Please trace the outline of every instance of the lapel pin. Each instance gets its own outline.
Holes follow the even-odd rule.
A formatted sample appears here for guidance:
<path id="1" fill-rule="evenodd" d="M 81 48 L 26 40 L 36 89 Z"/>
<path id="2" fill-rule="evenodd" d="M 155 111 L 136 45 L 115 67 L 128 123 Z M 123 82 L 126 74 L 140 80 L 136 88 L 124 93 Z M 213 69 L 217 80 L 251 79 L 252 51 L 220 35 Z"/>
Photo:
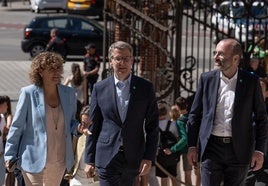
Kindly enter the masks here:
<path id="1" fill-rule="evenodd" d="M 240 79 L 240 83 L 244 82 L 242 81 L 244 80 Z"/>
<path id="2" fill-rule="evenodd" d="M 134 91 L 136 88 L 134 85 L 133 87 Z"/>

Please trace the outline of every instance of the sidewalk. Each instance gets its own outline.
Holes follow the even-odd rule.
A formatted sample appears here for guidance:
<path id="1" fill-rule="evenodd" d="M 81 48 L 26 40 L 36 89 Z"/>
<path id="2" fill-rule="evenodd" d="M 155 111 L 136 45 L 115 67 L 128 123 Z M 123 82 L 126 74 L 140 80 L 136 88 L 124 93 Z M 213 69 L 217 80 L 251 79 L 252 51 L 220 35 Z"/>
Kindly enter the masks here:
<path id="1" fill-rule="evenodd" d="M 12 105 L 11 104 L 12 110 L 12 112 L 14 115 L 16 106 L 19 96 L 20 90 L 21 88 L 30 84 L 28 74 L 30 69 L 31 61 L 0 61 L 0 72 L 1 70 L 0 77 L 0 95 L 7 95 L 10 97 Z M 64 64 L 64 71 L 62 81 L 63 82 L 66 77 L 71 73 L 71 64 L 74 63 L 69 61 Z M 75 62 L 77 63 L 81 65 L 82 65 L 82 62 Z"/>
<path id="2" fill-rule="evenodd" d="M 30 5 L 29 1 L 25 0 L 6 0 L 7 3 L 5 4 L 8 6 L 3 6 L 3 1 L 5 0 L 2 0 L 1 3 L 0 8 L 0 12 L 1 10 L 4 11 L 30 11 Z"/>

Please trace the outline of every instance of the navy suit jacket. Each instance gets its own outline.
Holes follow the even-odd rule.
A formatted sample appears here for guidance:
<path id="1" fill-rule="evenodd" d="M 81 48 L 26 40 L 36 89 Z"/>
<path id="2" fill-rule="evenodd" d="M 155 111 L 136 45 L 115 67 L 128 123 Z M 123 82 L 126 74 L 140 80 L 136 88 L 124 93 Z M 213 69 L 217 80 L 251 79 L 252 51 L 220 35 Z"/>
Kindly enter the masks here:
<path id="1" fill-rule="evenodd" d="M 130 98 L 125 121 L 122 123 L 117 106 L 116 96 L 116 89 L 113 76 L 95 84 L 92 92 L 90 108 L 90 117 L 93 122 L 91 129 L 93 135 L 87 137 L 85 152 L 85 162 L 95 164 L 95 166 L 104 168 L 107 167 L 113 158 L 118 153 L 122 138 L 123 140 L 124 152 L 127 162 L 127 167 L 138 169 L 142 159 L 154 161 L 156 155 L 158 140 L 158 115 L 157 102 L 152 83 L 139 77 L 132 75 L 130 86 Z"/>
<path id="2" fill-rule="evenodd" d="M 258 77 L 241 70 L 238 70 L 238 76 L 235 94 L 233 117 L 231 122 L 232 128 L 233 147 L 238 160 L 242 163 L 249 163 L 251 159 L 254 150 L 265 152 L 265 147 L 267 135 L 267 118 L 266 109 Z M 220 71 L 211 71 L 201 75 L 194 101 L 189 115 L 188 132 L 188 143 L 189 147 L 197 145 L 199 137 L 199 151 L 201 159 L 204 152 L 211 133 L 215 117 L 215 111 L 217 103 L 218 88 L 220 84 Z"/>

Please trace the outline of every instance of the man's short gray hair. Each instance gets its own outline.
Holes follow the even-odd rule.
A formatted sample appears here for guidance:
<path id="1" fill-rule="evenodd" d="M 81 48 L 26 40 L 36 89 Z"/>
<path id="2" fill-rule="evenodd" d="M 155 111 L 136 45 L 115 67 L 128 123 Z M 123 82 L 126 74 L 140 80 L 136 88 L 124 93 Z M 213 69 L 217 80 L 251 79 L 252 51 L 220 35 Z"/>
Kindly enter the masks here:
<path id="1" fill-rule="evenodd" d="M 133 54 L 133 48 L 129 43 L 122 41 L 118 41 L 114 43 L 109 47 L 108 56 L 108 57 L 110 60 L 113 55 L 114 50 L 116 49 L 120 50 L 124 49 L 128 49 L 130 52 L 132 56 Z"/>

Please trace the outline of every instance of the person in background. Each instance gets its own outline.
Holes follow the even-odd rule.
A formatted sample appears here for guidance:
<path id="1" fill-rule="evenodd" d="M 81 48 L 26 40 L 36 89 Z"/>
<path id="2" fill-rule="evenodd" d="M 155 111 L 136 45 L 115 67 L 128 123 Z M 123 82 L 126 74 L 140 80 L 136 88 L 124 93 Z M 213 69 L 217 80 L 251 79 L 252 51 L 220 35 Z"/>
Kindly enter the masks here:
<path id="1" fill-rule="evenodd" d="M 75 63 L 72 63 L 71 68 L 71 70 L 72 74 L 66 77 L 65 82 L 62 84 L 75 88 L 76 92 L 77 101 L 78 101 L 82 104 L 80 105 L 85 105 L 86 95 L 86 81 L 83 75 L 82 74 L 79 64 Z"/>
<path id="2" fill-rule="evenodd" d="M 78 138 L 78 139 L 75 150 L 75 162 L 74 169 L 72 173 L 72 179 L 70 179 L 70 186 L 89 185 L 98 184 L 97 179 L 97 177 L 95 177 L 91 179 L 87 178 L 86 172 L 84 170 L 85 166 L 84 159 L 84 152 L 86 139 L 86 135 L 85 134 Z M 82 123 L 85 122 L 85 123 L 89 121 L 89 113 L 90 109 L 89 105 L 87 105 L 83 107 L 80 113 L 80 118 Z M 88 134 L 91 135 L 91 133 Z"/>
<path id="3" fill-rule="evenodd" d="M 75 90 L 67 86 L 62 85 L 61 81 L 63 70 L 64 59 L 59 54 L 52 52 L 44 52 L 37 55 L 32 61 L 29 76 L 32 84 L 22 88 L 20 94 L 15 113 L 7 138 L 5 150 L 5 164 L 8 171 L 13 171 L 16 166 L 22 170 L 23 177 L 26 185 L 60 185 L 65 170 L 70 171 L 74 163 L 74 157 L 72 147 L 72 134 L 78 136 L 88 131 L 88 123 L 80 123 L 75 119 L 76 109 L 76 101 Z M 13 166 L 11 161 L 17 161 Z"/>
<path id="4" fill-rule="evenodd" d="M 7 101 L 8 109 L 7 107 L 7 111 L 8 112 L 4 113 L 6 124 L 5 129 L 4 127 L 3 137 L 3 142 L 5 147 L 6 139 L 7 135 L 12 122 L 13 117 L 12 112 L 11 105 L 11 101 L 9 97 L 9 96 L 6 95 L 4 96 Z"/>
<path id="5" fill-rule="evenodd" d="M 159 103 L 158 107 L 159 111 L 159 126 L 160 130 L 164 132 L 169 131 L 175 136 L 177 140 L 172 144 L 168 146 L 170 147 L 164 147 L 166 146 L 163 138 L 162 138 L 160 134 L 160 147 L 157 158 L 157 162 L 167 171 L 172 175 L 171 180 L 173 186 L 181 185 L 177 182 L 177 181 L 175 177 L 177 176 L 177 165 L 180 159 L 180 153 L 176 153 L 176 152 L 180 152 L 186 147 L 187 143 L 186 132 L 183 126 L 179 125 L 179 123 L 177 123 L 177 119 L 179 116 L 178 110 L 177 109 L 173 107 L 171 108 L 169 114 L 170 118 L 170 122 L 168 116 L 168 110 L 166 106 L 162 103 Z M 164 172 L 157 166 L 156 169 L 156 176 L 160 177 L 161 179 L 161 186 L 167 186 L 168 184 L 169 176 Z M 170 164 L 167 164 L 166 160 L 164 160 L 173 154 L 176 155 L 176 162 L 174 159 L 174 163 Z M 166 154 L 164 156 L 160 153 L 162 153 Z"/>
<path id="6" fill-rule="evenodd" d="M 86 46 L 85 45 L 86 52 L 83 62 L 83 73 L 86 78 L 86 86 L 87 84 L 86 93 L 87 97 L 86 104 L 89 104 L 90 102 L 89 97 L 90 99 L 90 94 L 91 94 L 93 89 L 93 85 L 97 82 L 99 76 L 98 71 L 99 73 L 100 63 L 100 58 L 98 54 L 96 52 L 96 48 L 95 44 L 91 43 Z"/>
<path id="7" fill-rule="evenodd" d="M 128 186 L 133 185 L 137 176 L 142 176 L 148 174 L 156 155 L 158 140 L 158 115 L 156 95 L 152 83 L 144 79 L 132 74 L 131 69 L 134 61 L 133 54 L 133 49 L 131 45 L 123 41 L 117 41 L 110 46 L 108 54 L 110 64 L 114 71 L 113 75 L 95 84 L 93 90 L 91 97 L 90 110 L 90 119 L 93 123 L 90 128 L 92 135 L 87 135 L 85 154 L 86 171 L 88 177 L 93 177 L 96 166 L 101 186 Z"/>
<path id="8" fill-rule="evenodd" d="M 188 100 L 183 97 L 178 97 L 175 102 L 176 108 L 177 108 L 179 113 L 180 113 L 180 117 L 178 118 L 177 123 L 180 123 L 180 125 L 184 126 L 185 130 L 186 130 L 188 119 Z M 192 167 L 189 162 L 187 158 L 188 144 L 182 153 L 183 167 L 185 177 L 185 181 L 186 185 L 192 185 L 192 181 L 191 177 L 192 171 Z M 200 180 L 200 173 L 198 174 L 197 172 L 196 177 L 196 181 L 195 185 L 200 186 L 201 184 L 199 180 Z M 196 171 L 198 171 L 197 169 Z"/>
<path id="9" fill-rule="evenodd" d="M 267 77 L 264 66 L 261 65 L 260 60 L 260 59 L 253 56 L 250 59 L 249 66 L 250 67 L 246 70 L 253 74 L 261 78 L 266 78 L 267 80 Z"/>
<path id="10" fill-rule="evenodd" d="M 176 121 L 180 116 L 180 114 L 176 105 L 172 105 L 170 108 L 169 114 L 171 122 L 172 121 Z M 179 161 L 177 164 L 177 169 L 176 167 L 177 174 L 176 179 L 181 180 L 181 161 Z M 182 185 L 179 183 L 178 183 L 178 186 Z M 180 155 L 180 159 L 181 159 L 181 153 Z"/>
<path id="11" fill-rule="evenodd" d="M 8 107 L 7 110 L 7 112 L 3 115 L 5 116 L 6 126 L 4 127 L 3 136 L 3 142 L 5 148 L 6 139 L 9 129 L 11 125 L 12 119 L 13 117 L 11 107 L 11 101 L 9 97 L 7 96 L 3 96 L 6 98 Z M 5 185 L 8 186 L 13 186 L 15 183 L 15 176 L 14 172 L 10 172 L 6 170 L 5 179 Z"/>
<path id="12" fill-rule="evenodd" d="M 4 185 L 5 183 L 5 174 L 6 170 L 5 169 L 4 156 L 4 146 L 3 139 L 4 129 L 6 125 L 5 113 L 6 115 L 8 108 L 8 97 L 6 96 L 0 96 L 0 185 Z"/>
<path id="13" fill-rule="evenodd" d="M 268 78 L 266 74 L 265 69 L 263 65 L 261 65 L 261 59 L 253 56 L 250 58 L 249 67 L 247 70 L 248 71 L 252 74 L 253 74 L 259 77 L 263 95 L 266 105 L 267 110 L 268 110 L 268 106 L 267 101 L 268 94 L 267 90 Z"/>
<path id="14" fill-rule="evenodd" d="M 74 88 L 76 92 L 77 104 L 76 119 L 80 122 L 81 122 L 81 118 L 80 113 L 82 108 L 85 104 L 87 98 L 86 93 L 86 80 L 82 74 L 81 68 L 80 67 L 78 63 L 72 63 L 71 68 L 71 74 L 67 76 L 63 84 Z M 64 178 L 63 182 L 66 182 L 66 180 L 71 180 L 69 179 L 73 177 L 72 173 L 66 172 L 64 176 Z M 74 136 L 73 137 L 73 144 L 77 144 L 78 139 L 80 139 Z M 75 147 L 72 148 L 75 149 Z"/>
<path id="15" fill-rule="evenodd" d="M 222 183 L 229 186 L 244 186 L 249 165 L 254 172 L 262 168 L 267 140 L 267 129 L 268 129 L 266 109 L 258 77 L 251 74 L 238 68 L 242 54 L 242 48 L 240 43 L 234 39 L 228 38 L 222 40 L 218 43 L 214 52 L 214 70 L 209 72 L 204 72 L 201 76 L 189 116 L 188 129 L 188 159 L 192 165 L 196 165 L 198 158 L 201 160 L 201 175 L 202 185 L 207 186 L 218 186 Z"/>
<path id="16" fill-rule="evenodd" d="M 63 39 L 59 37 L 59 33 L 57 28 L 53 28 L 52 30 L 51 28 L 50 35 L 51 37 L 45 49 L 45 51 L 49 51 L 54 52 L 60 54 L 63 58 L 64 60 L 66 57 L 66 50 L 65 41 L 66 43 L 65 39 Z"/>

